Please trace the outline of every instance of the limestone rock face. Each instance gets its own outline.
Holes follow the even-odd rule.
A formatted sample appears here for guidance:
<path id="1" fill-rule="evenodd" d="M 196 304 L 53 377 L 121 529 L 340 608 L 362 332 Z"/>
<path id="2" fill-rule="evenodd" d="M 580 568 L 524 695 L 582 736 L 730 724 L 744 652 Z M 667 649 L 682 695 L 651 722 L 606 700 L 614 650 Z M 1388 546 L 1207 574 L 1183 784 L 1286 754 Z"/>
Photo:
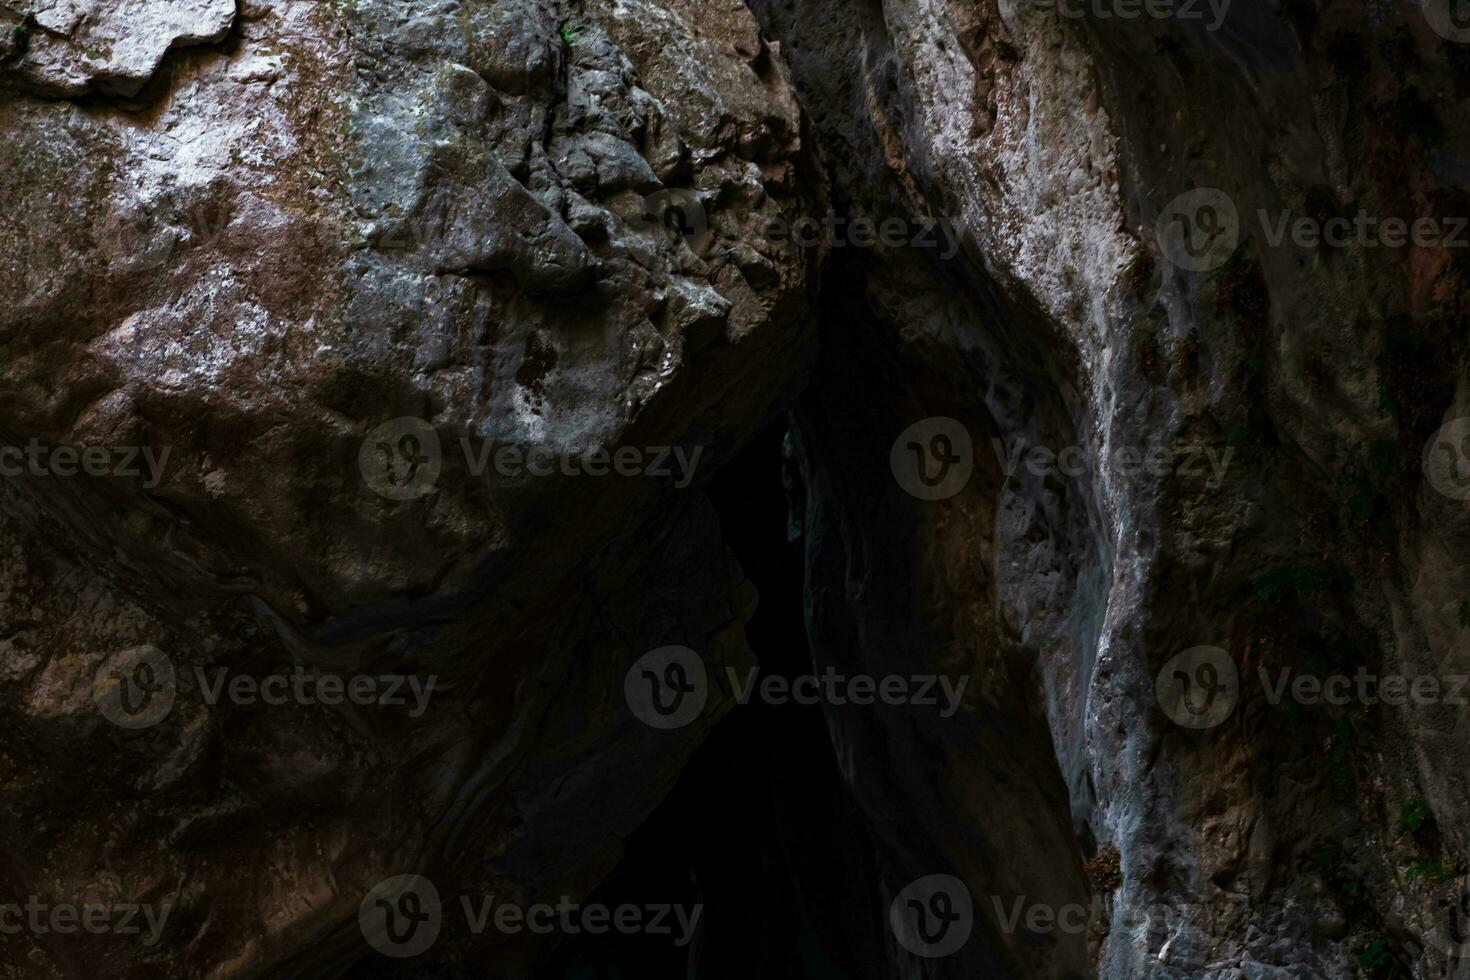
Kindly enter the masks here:
<path id="1" fill-rule="evenodd" d="M 834 732 L 857 796 L 876 818 L 884 876 L 895 890 L 922 874 L 957 873 L 975 896 L 980 939 L 924 976 L 1217 977 L 1461 975 L 1467 802 L 1458 768 L 1467 728 L 1447 693 L 1465 674 L 1466 512 L 1453 480 L 1463 452 L 1466 254 L 1449 229 L 1463 224 L 1465 125 L 1453 102 L 1470 87 L 1466 47 L 1434 4 L 1364 12 L 1312 4 L 1230 6 L 1227 16 L 1071 16 L 1078 5 L 879 1 L 836 8 L 771 0 L 753 4 L 783 48 L 849 222 L 919 215 L 954 232 L 947 249 L 833 249 L 825 287 L 822 366 L 795 411 L 812 629 L 818 660 L 876 671 L 895 662 L 975 675 L 973 711 L 949 730 L 835 714 Z M 952 419 L 943 453 L 968 438 L 973 474 L 946 500 L 918 500 L 873 465 L 924 418 Z M 1342 689 L 1357 674 L 1441 678 L 1441 698 L 1391 704 Z M 1336 699 L 1280 697 L 1280 679 L 1339 677 Z M 1085 907 L 1085 930 L 1011 913 Z M 1185 705 L 1168 692 L 1188 681 L 1219 694 L 1219 717 L 1197 688 Z M 1338 218 L 1336 244 L 1294 231 L 1301 218 L 1320 230 Z M 919 961 L 898 952 L 894 975 L 918 975 Z M 940 454 L 926 437 L 913 443 L 932 468 Z M 1418 244 L 1403 233 L 1416 218 L 1431 221 Z"/>
<path id="2" fill-rule="evenodd" d="M 35 28 L 15 74 L 41 93 L 60 96 L 78 96 L 92 91 L 133 96 L 152 79 L 171 48 L 220 42 L 236 20 L 236 5 L 230 0 L 201 0 L 94 2 L 87 0 L 36 0 L 11 8 Z"/>
<path id="3" fill-rule="evenodd" d="M 423 874 L 445 899 L 586 897 L 608 875 L 733 701 L 718 683 L 691 725 L 660 729 L 628 709 L 645 654 L 671 645 L 696 649 L 711 676 L 756 662 L 745 632 L 759 597 L 708 494 L 755 435 L 789 410 L 786 460 L 813 671 L 962 678 L 960 709 L 948 714 L 830 702 L 820 709 L 844 800 L 802 886 L 808 924 L 830 944 L 852 934 L 854 978 L 1467 976 L 1466 628 L 1470 621 L 1466 324 L 1470 39 L 1443 5 L 1322 3 L 1126 5 L 974 0 L 425 0 L 0 0 L 0 713 L 4 899 L 168 907 L 152 943 L 113 934 L 0 931 L 0 977 L 536 976 L 558 940 L 454 926 L 407 964 L 375 957 L 362 915 L 385 880 Z M 967 939 L 938 957 L 898 926 L 937 875 L 965 897 Z M 251 682 L 302 675 L 398 680 L 422 699 L 248 697 Z M 1383 677 L 1434 677 L 1435 696 L 1385 697 Z M 1350 678 L 1330 699 L 1292 683 Z M 729 976 L 694 944 L 695 976 Z"/>
<path id="4" fill-rule="evenodd" d="M 3 615 L 7 889 L 57 902 L 144 900 L 173 908 L 157 944 L 126 943 L 113 936 L 3 935 L 5 969 L 17 976 L 325 976 L 367 953 L 358 907 L 377 882 L 401 873 L 429 874 L 445 895 L 585 894 L 729 702 L 711 698 L 703 723 L 658 733 L 627 712 L 623 679 L 638 656 L 669 643 L 699 648 L 713 668 L 748 657 L 741 629 L 754 597 L 726 550 L 702 488 L 724 459 L 770 419 L 810 356 L 809 252 L 772 247 L 756 234 L 766 213 L 811 211 L 817 193 L 786 71 L 743 8 L 609 3 L 567 11 L 539 2 L 141 2 L 5 6 L 0 201 L 0 390 L 5 444 L 44 453 L 6 471 Z M 215 680 L 302 671 L 345 677 L 401 675 L 436 685 L 426 705 L 241 703 Z M 137 678 L 173 696 L 152 726 L 125 730 L 97 711 L 111 677 Z M 483 963 L 496 939 L 446 936 L 433 954 L 446 962 Z M 56 450 L 107 449 L 85 472 Z M 533 947 L 492 958 L 535 960 Z"/>

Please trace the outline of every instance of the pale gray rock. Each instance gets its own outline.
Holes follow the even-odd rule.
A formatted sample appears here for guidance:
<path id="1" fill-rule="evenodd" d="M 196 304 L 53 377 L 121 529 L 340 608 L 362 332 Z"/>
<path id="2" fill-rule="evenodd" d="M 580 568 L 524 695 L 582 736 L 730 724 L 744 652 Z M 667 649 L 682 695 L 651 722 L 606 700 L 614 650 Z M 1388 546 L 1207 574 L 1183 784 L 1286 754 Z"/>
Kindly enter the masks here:
<path id="1" fill-rule="evenodd" d="M 11 68 L 21 78 L 43 94 L 72 97 L 94 90 L 107 94 L 134 96 L 155 74 L 171 49 L 220 42 L 236 21 L 235 0 L 32 0 L 10 8 L 34 25 L 23 57 Z"/>

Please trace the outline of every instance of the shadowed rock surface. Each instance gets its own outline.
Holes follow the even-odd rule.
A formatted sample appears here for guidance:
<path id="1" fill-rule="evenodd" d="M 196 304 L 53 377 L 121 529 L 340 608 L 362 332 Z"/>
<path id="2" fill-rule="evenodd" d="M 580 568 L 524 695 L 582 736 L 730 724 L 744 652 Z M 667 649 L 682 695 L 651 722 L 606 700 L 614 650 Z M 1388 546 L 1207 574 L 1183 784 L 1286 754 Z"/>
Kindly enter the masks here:
<path id="1" fill-rule="evenodd" d="M 769 57 L 744 9 L 606 6 L 568 14 L 538 3 L 250 3 L 230 11 L 213 46 L 161 55 L 202 7 L 158 2 L 136 19 L 117 7 L 79 12 L 65 41 L 45 12 L 22 10 L 2 72 L 14 85 L 4 100 L 3 428 L 7 443 L 149 448 L 157 472 L 97 477 L 25 473 L 6 481 L 5 655 L 7 890 L 57 901 L 145 899 L 174 906 L 161 942 L 148 948 L 113 936 L 3 935 L 6 968 L 18 976 L 324 976 L 365 954 L 358 905 L 377 881 L 404 872 L 428 873 L 445 894 L 584 894 L 606 871 L 728 700 L 711 699 L 707 719 L 683 732 L 652 732 L 626 710 L 622 678 L 644 651 L 675 642 L 700 648 L 714 666 L 748 657 L 741 627 L 755 603 L 699 487 L 770 418 L 799 377 L 813 333 L 806 289 L 811 255 L 769 248 L 745 226 L 784 203 L 800 213 L 813 192 L 784 66 Z M 438 681 L 428 709 L 205 703 L 217 669 L 256 676 L 285 666 L 349 675 L 397 673 Z M 177 672 L 178 699 L 164 720 L 138 733 L 115 728 L 92 704 L 93 678 L 113 654 L 143 645 L 158 648 Z M 572 461 L 624 446 L 664 456 L 673 445 L 691 465 L 673 476 L 541 476 L 480 464 L 504 447 Z M 132 33 L 96 64 L 49 53 L 115 28 Z M 532 951 L 488 952 L 446 936 L 437 958 L 511 965 Z M 712 218 L 701 234 L 670 234 L 664 210 L 704 202 Z M 369 438 L 380 424 L 407 417 L 418 458 L 396 458 L 401 431 Z M 63 64 L 88 82 L 47 84 Z M 134 58 L 147 40 L 161 59 Z"/>
<path id="2" fill-rule="evenodd" d="M 1465 705 L 1279 696 L 1283 675 L 1467 675 L 1470 521 L 1458 469 L 1470 451 L 1465 361 L 1470 47 L 1441 6 L 1293 0 L 1125 19 L 1007 0 L 589 0 L 8 2 L 0 2 L 0 444 L 130 450 L 138 473 L 62 476 L 56 456 L 0 484 L 0 649 L 2 900 L 150 902 L 172 909 L 156 944 L 117 935 L 0 934 L 0 975 L 18 977 L 571 977 L 588 956 L 633 956 L 561 936 L 465 928 L 461 895 L 529 903 L 654 893 L 710 906 L 687 952 L 626 968 L 641 977 L 1215 978 L 1470 976 Z M 725 674 L 762 669 L 963 679 L 958 711 L 830 702 L 801 715 L 735 704 Z M 210 703 L 210 678 L 294 670 L 434 679 L 428 706 Z M 373 954 L 358 915 L 377 883 L 403 873 L 431 878 L 447 910 L 439 941 L 412 960 Z M 713 682 L 693 724 L 660 731 L 630 712 L 624 682 L 644 654 L 673 644 L 696 650 Z M 933 959 L 891 924 L 918 879 L 955 877 L 974 911 L 967 942 Z M 99 712 L 121 652 L 153 647 L 176 675 L 176 697 L 156 725 L 128 730 Z M 1211 725 L 1170 710 L 1169 684 L 1217 684 L 1224 664 L 1236 678 Z M 802 580 L 762 540 L 781 493 Z M 639 476 L 588 475 L 624 446 L 639 450 Z M 1435 219 L 1435 233 L 1388 235 L 1384 218 Z M 1301 240 L 1302 217 L 1347 237 Z M 770 456 L 784 436 L 784 491 Z M 1222 651 L 1202 674 L 1195 648 Z"/>

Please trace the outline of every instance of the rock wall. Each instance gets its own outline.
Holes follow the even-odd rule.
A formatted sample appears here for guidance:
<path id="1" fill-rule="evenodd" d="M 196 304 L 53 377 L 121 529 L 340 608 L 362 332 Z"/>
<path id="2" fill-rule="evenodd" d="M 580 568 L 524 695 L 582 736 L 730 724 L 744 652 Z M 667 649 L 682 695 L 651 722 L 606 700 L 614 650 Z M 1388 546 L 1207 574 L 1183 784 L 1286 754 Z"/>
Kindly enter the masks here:
<path id="1" fill-rule="evenodd" d="M 1075 5 L 871 3 L 846 11 L 775 2 L 755 5 L 788 55 L 848 221 L 922 217 L 953 230 L 952 258 L 849 248 L 841 301 L 819 304 L 824 347 L 817 379 L 797 404 L 813 621 L 825 659 L 854 665 L 914 657 L 933 668 L 970 670 L 980 696 L 959 733 L 852 722 L 835 730 L 860 746 L 850 778 L 884 839 L 895 887 L 923 873 L 956 872 L 975 897 L 979 949 L 929 968 L 899 953 L 895 975 L 1173 977 L 1463 975 L 1464 807 L 1455 767 L 1464 711 L 1447 694 L 1463 671 L 1462 500 L 1440 491 L 1460 452 L 1452 422 L 1464 415 L 1463 296 L 1464 134 L 1451 103 L 1467 89 L 1466 50 L 1436 9 L 1358 10 L 1354 4 L 1233 6 L 1219 22 L 1201 5 L 1160 17 L 1069 17 Z M 974 472 L 946 500 L 917 500 L 872 466 L 918 419 L 952 419 L 950 446 L 969 439 Z M 1281 675 L 1428 675 L 1444 683 L 1435 703 L 1386 705 L 1357 694 L 1337 704 L 1270 699 Z M 1176 670 L 1203 684 L 1220 667 L 1222 710 L 1171 719 Z M 1087 931 L 1009 914 L 1081 902 L 1091 914 Z M 1433 220 L 1421 240 L 1381 235 L 1362 217 Z M 1304 215 L 1319 231 L 1341 217 L 1337 245 L 1293 230 Z M 861 425 L 852 419 L 854 378 L 863 377 Z M 920 429 L 925 466 L 939 458 Z"/>
<path id="2" fill-rule="evenodd" d="M 650 650 L 695 649 L 711 677 L 757 662 L 745 630 L 759 599 L 708 496 L 752 439 L 782 414 L 813 671 L 962 679 L 959 711 L 825 703 L 826 735 L 854 815 L 821 854 L 804 891 L 832 890 L 818 932 L 860 935 L 862 977 L 1469 977 L 1464 705 L 1470 578 L 1458 557 L 1470 532 L 1459 476 L 1470 394 L 1464 382 L 1470 38 L 1445 4 L 1297 1 L 1139 4 L 995 0 L 585 0 L 325 0 L 5 0 L 0 5 L 0 352 L 0 444 L 20 450 L 0 492 L 4 891 L 18 900 L 148 902 L 172 909 L 158 941 L 0 929 L 1 976 L 29 977 L 538 976 L 559 938 L 456 927 L 411 961 L 376 956 L 361 915 L 384 880 L 422 874 L 442 896 L 585 897 L 606 878 L 734 700 L 720 683 L 687 727 L 651 728 L 624 698 Z M 273 705 L 210 694 L 218 675 L 293 671 L 433 681 L 426 703 Z M 1436 697 L 1281 695 L 1300 676 L 1435 677 Z M 927 935 L 925 913 L 953 909 L 960 928 Z M 723 976 L 696 942 L 690 969 Z"/>
<path id="3" fill-rule="evenodd" d="M 743 8 L 609 4 L 563 9 L 551 3 L 280 3 L 7 4 L 3 63 L 3 398 L 5 443 L 49 451 L 5 483 L 6 891 L 51 902 L 146 900 L 173 908 L 158 943 L 7 931 L 3 959 L 14 976 L 327 976 L 370 952 L 359 929 L 359 905 L 380 880 L 424 873 L 448 895 L 582 895 L 616 863 L 624 838 L 668 790 L 683 760 L 729 705 L 713 698 L 700 725 L 655 733 L 629 713 L 621 695 L 628 667 L 648 649 L 678 642 L 700 647 L 715 666 L 749 657 L 741 630 L 755 599 L 725 547 L 701 486 L 775 412 L 810 358 L 812 255 L 767 247 L 747 226 L 779 207 L 805 212 L 819 193 L 786 73 Z M 209 689 L 221 669 L 232 679 L 302 671 L 434 682 L 428 706 L 240 704 Z M 98 713 L 116 673 L 129 685 L 148 668 L 163 715 L 134 731 Z M 541 954 L 500 940 L 446 935 L 429 959 L 510 966 Z M 59 447 L 107 447 L 107 464 L 64 479 L 49 452 Z M 592 479 L 582 461 L 635 449 L 638 478 Z"/>

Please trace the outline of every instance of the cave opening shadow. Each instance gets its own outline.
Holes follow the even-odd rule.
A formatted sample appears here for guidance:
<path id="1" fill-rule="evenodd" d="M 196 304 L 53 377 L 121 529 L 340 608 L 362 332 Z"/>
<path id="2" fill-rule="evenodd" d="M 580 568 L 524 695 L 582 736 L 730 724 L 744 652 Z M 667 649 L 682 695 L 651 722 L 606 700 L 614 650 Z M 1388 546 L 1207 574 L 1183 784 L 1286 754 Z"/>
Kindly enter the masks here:
<path id="1" fill-rule="evenodd" d="M 670 935 L 604 933 L 567 936 L 537 976 L 542 980 L 877 980 L 885 963 L 884 918 L 874 901 L 880 889 L 870 837 L 840 774 L 821 706 L 765 703 L 757 696 L 731 710 L 697 751 L 669 796 L 628 841 L 624 858 L 587 901 L 612 908 L 677 903 L 702 906 L 692 940 L 680 946 L 677 919 Z M 803 554 L 787 536 L 788 504 L 783 482 L 784 418 L 767 429 L 719 473 L 708 493 L 717 507 L 726 541 L 759 591 L 759 607 L 745 630 L 759 662 L 759 679 L 776 674 L 791 679 L 813 671 L 805 624 Z"/>

